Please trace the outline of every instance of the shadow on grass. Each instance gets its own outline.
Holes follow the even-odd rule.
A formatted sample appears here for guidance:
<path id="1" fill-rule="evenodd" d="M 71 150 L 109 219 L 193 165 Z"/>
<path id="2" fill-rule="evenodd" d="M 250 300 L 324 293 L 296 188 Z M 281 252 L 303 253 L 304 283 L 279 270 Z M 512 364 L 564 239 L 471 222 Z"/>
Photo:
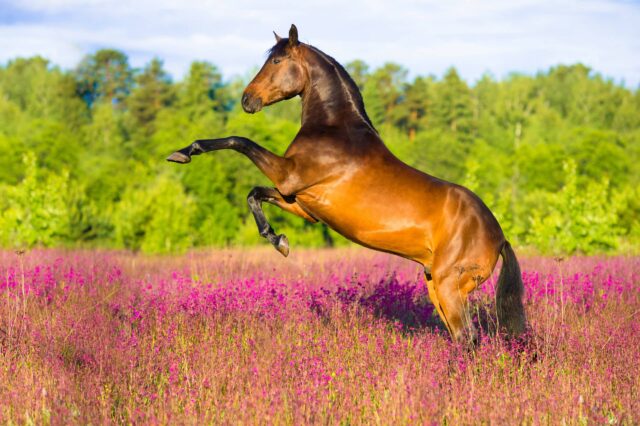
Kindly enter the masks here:
<path id="1" fill-rule="evenodd" d="M 344 311 L 355 308 L 368 311 L 375 317 L 398 325 L 404 333 L 413 333 L 427 330 L 449 336 L 447 329 L 439 317 L 429 298 L 425 283 L 421 281 L 400 281 L 394 273 L 374 283 L 355 281 L 345 286 L 340 286 L 333 290 L 324 289 L 314 297 L 309 305 L 310 309 L 320 317 L 328 322 L 331 306 L 337 306 Z M 473 322 L 481 338 L 487 336 L 495 336 L 497 323 L 495 309 L 492 303 L 482 298 L 473 298 L 471 305 L 471 313 Z"/>
<path id="2" fill-rule="evenodd" d="M 446 328 L 439 318 L 427 295 L 425 284 L 408 281 L 401 281 L 393 274 L 374 283 L 354 281 L 345 286 L 339 286 L 334 290 L 321 289 L 321 291 L 313 295 L 309 307 L 313 312 L 325 321 L 329 321 L 329 312 L 336 307 L 343 311 L 348 311 L 354 309 L 369 312 L 376 318 L 381 319 L 400 326 L 403 332 L 410 333 L 425 329 L 438 333 L 447 333 Z"/>

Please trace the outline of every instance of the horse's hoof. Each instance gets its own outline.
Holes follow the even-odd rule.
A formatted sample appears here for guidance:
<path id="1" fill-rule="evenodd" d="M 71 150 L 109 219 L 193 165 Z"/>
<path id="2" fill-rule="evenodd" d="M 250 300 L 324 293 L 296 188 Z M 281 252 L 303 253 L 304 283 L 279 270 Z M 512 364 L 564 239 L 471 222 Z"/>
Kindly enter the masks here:
<path id="1" fill-rule="evenodd" d="M 275 248 L 285 257 L 287 257 L 289 253 L 289 243 L 287 237 L 283 234 L 281 234 L 278 238 L 277 244 L 276 244 Z"/>
<path id="2" fill-rule="evenodd" d="M 167 158 L 167 161 L 179 163 L 184 164 L 188 163 L 192 160 L 189 156 L 182 153 L 178 151 L 176 151 Z"/>

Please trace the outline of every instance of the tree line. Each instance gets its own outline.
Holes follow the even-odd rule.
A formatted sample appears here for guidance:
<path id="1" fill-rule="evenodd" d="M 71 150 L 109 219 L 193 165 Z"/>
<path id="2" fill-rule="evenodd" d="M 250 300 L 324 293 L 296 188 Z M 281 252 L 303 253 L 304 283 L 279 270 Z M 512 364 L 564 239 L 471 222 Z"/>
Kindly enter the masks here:
<path id="1" fill-rule="evenodd" d="M 236 134 L 249 137 L 276 153 L 283 153 L 300 126 L 300 100 L 279 103 L 254 116 L 243 113 L 238 101 L 247 79 L 225 79 L 216 65 L 205 61 L 193 62 L 186 77 L 174 83 L 158 58 L 135 70 L 123 52 L 105 48 L 87 56 L 71 71 L 62 70 L 41 57 L 15 59 L 0 68 L 0 245 L 5 247 L 68 246 L 123 248 L 153 252 L 171 252 L 204 246 L 252 245 L 261 243 L 245 199 L 252 186 L 271 184 L 243 156 L 225 150 L 201 157 L 187 167 L 165 163 L 165 156 L 196 139 Z M 640 190 L 640 92 L 605 78 L 581 64 L 560 65 L 534 75 L 512 74 L 499 81 L 487 74 L 471 86 L 452 67 L 442 76 L 409 76 L 408 70 L 393 62 L 374 69 L 358 59 L 345 65 L 361 90 L 369 116 L 390 149 L 402 160 L 428 173 L 470 187 L 488 204 L 502 225 L 509 240 L 542 253 L 576 253 L 635 252 L 640 246 Z M 312 225 L 265 204 L 265 211 L 276 230 L 287 234 L 293 246 L 329 246 L 347 243 L 324 225 Z"/>

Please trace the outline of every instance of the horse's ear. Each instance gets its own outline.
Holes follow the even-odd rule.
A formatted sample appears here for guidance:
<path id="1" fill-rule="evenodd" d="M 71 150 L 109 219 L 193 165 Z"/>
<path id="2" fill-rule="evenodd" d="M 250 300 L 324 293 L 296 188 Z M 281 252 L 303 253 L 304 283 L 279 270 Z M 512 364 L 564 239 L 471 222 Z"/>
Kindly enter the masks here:
<path id="1" fill-rule="evenodd" d="M 281 38 L 275 31 L 273 31 L 274 37 L 275 35 L 276 42 L 278 42 L 282 40 L 282 36 Z"/>
<path id="2" fill-rule="evenodd" d="M 299 44 L 298 37 L 298 32 L 296 26 L 292 23 L 289 33 L 289 45 L 292 46 L 296 46 Z"/>

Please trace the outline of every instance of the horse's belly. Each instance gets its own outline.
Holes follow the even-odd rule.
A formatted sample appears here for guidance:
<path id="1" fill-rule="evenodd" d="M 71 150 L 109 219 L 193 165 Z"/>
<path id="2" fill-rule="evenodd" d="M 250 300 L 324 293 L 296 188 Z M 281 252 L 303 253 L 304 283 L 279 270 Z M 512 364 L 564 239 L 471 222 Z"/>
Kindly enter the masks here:
<path id="1" fill-rule="evenodd" d="M 426 217 L 425 206 L 421 209 L 414 205 L 400 200 L 392 200 L 376 198 L 374 193 L 372 199 L 359 199 L 353 196 L 345 198 L 325 193 L 320 194 L 297 194 L 296 199 L 302 208 L 340 234 L 353 241 L 370 248 L 393 253 L 415 260 L 423 260 L 430 256 L 430 231 L 429 222 Z"/>

